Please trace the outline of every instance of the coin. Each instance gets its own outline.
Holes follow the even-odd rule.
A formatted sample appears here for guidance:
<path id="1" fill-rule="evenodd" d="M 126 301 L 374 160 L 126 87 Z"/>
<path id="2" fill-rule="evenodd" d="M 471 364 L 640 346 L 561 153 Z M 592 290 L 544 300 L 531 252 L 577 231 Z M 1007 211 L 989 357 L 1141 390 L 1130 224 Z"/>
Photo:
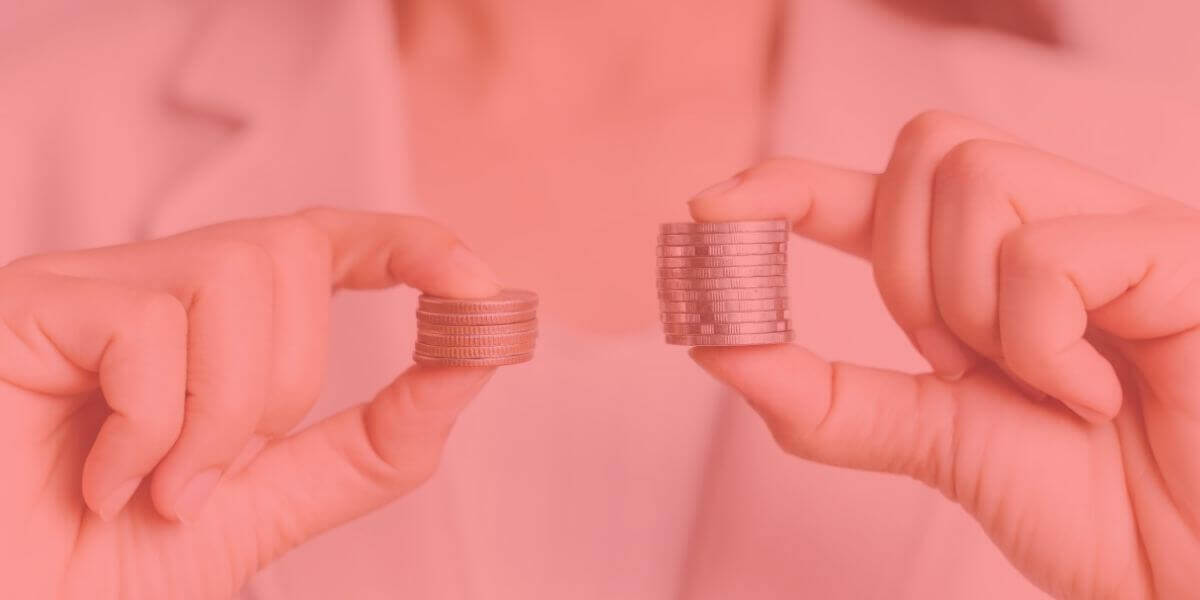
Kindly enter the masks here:
<path id="1" fill-rule="evenodd" d="M 660 318 L 663 323 L 739 323 L 790 320 L 790 311 L 786 310 L 780 311 L 756 311 L 725 313 L 660 313 Z"/>
<path id="2" fill-rule="evenodd" d="M 739 312 L 773 310 L 784 310 L 788 308 L 788 298 L 775 298 L 774 299 L 740 300 L 701 302 L 680 302 L 660 301 L 660 311 L 668 313 L 699 313 L 722 312 Z"/>
<path id="3" fill-rule="evenodd" d="M 714 233 L 664 234 L 658 235 L 658 243 L 667 246 L 703 245 L 748 244 L 787 242 L 789 233 L 782 231 L 766 232 Z"/>
<path id="4" fill-rule="evenodd" d="M 418 334 L 427 332 L 432 334 L 451 335 L 501 335 L 536 331 L 538 322 L 535 318 L 525 321 L 515 323 L 480 325 L 462 325 L 442 324 L 418 321 Z"/>
<path id="5" fill-rule="evenodd" d="M 780 253 L 787 251 L 787 243 L 733 244 L 680 246 L 658 246 L 656 250 L 657 256 L 671 257 L 690 256 L 735 256 Z"/>
<path id="6" fill-rule="evenodd" d="M 781 332 L 744 334 L 678 335 L 666 334 L 665 339 L 667 344 L 696 346 L 737 346 L 788 343 L 794 339 L 794 334 L 791 330 Z"/>
<path id="7" fill-rule="evenodd" d="M 536 316 L 536 310 L 513 312 L 483 313 L 476 314 L 468 313 L 441 313 L 418 310 L 417 315 L 418 322 L 452 325 L 488 325 L 518 323 L 533 320 Z"/>
<path id="8" fill-rule="evenodd" d="M 479 367 L 511 365 L 530 361 L 533 357 L 532 353 L 498 357 L 480 358 L 475 359 L 467 358 L 433 357 L 414 353 L 413 358 L 416 363 L 434 366 Z"/>
<path id="9" fill-rule="evenodd" d="M 534 347 L 533 342 L 501 346 L 468 346 L 458 347 L 436 346 L 418 342 L 415 346 L 415 352 L 423 356 L 432 357 L 465 358 L 484 358 L 508 356 L 531 353 Z"/>
<path id="10" fill-rule="evenodd" d="M 537 332 L 533 331 L 496 335 L 473 334 L 469 335 L 445 335 L 418 330 L 417 341 L 427 345 L 453 347 L 476 346 L 503 346 L 533 343 L 537 336 Z"/>
<path id="11" fill-rule="evenodd" d="M 733 277 L 709 279 L 657 279 L 656 284 L 659 289 L 682 289 L 686 290 L 699 289 L 709 290 L 716 289 L 750 288 L 771 287 L 782 287 L 786 285 L 786 277 L 780 276 L 771 276 L 769 277 Z"/>
<path id="12" fill-rule="evenodd" d="M 786 274 L 786 265 L 782 264 L 775 265 L 739 266 L 715 267 L 705 267 L 661 268 L 657 270 L 657 276 L 661 278 L 709 278 L 732 277 L 751 277 L 781 275 Z"/>
<path id="13" fill-rule="evenodd" d="M 788 319 L 780 321 L 736 323 L 667 323 L 663 325 L 664 333 L 674 335 L 727 334 L 745 334 L 779 332 L 791 330 L 791 323 Z"/>
<path id="14" fill-rule="evenodd" d="M 665 301 L 689 301 L 750 300 L 772 298 L 785 298 L 789 296 L 788 287 L 763 287 L 761 288 L 745 288 L 701 290 L 658 289 L 658 299 Z"/>
<path id="15" fill-rule="evenodd" d="M 536 309 L 539 300 L 535 293 L 524 290 L 507 289 L 492 297 L 465 299 L 440 297 L 423 294 L 419 297 L 418 310 L 442 313 L 453 313 L 516 312 Z"/>
<path id="16" fill-rule="evenodd" d="M 786 231 L 789 227 L 787 220 L 767 220 L 765 221 L 746 221 L 703 223 L 666 223 L 659 226 L 660 233 L 667 234 L 702 233 L 723 233 L 769 231 Z"/>
<path id="17" fill-rule="evenodd" d="M 728 256 L 682 256 L 668 257 L 660 256 L 656 258 L 656 265 L 661 268 L 685 268 L 702 267 L 707 268 L 741 266 L 772 265 L 783 265 L 787 263 L 787 255 L 780 253 Z"/>

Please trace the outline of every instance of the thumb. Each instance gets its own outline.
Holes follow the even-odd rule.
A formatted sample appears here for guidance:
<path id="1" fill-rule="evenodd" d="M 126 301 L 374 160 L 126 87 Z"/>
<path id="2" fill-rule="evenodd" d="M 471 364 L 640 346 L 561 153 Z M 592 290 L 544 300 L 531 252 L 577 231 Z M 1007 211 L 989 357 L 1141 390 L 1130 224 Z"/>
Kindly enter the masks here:
<path id="1" fill-rule="evenodd" d="M 230 501 L 251 505 L 256 509 L 231 511 L 254 520 L 250 523 L 228 519 L 224 524 L 237 530 L 256 530 L 269 560 L 319 533 L 370 512 L 419 486 L 435 473 L 442 449 L 457 416 L 495 372 L 495 368 L 467 367 L 424 367 L 416 364 L 380 392 L 373 401 L 332 416 L 299 433 L 268 446 L 240 476 L 229 496 Z"/>
<path id="2" fill-rule="evenodd" d="M 695 347 L 690 352 L 691 357 L 712 376 L 739 391 L 764 420 L 778 443 L 791 454 L 833 465 L 910 475 L 942 490 L 953 484 L 948 480 L 955 440 L 955 401 L 950 385 L 934 377 L 911 375 L 827 361 L 794 344 L 746 347 Z"/>

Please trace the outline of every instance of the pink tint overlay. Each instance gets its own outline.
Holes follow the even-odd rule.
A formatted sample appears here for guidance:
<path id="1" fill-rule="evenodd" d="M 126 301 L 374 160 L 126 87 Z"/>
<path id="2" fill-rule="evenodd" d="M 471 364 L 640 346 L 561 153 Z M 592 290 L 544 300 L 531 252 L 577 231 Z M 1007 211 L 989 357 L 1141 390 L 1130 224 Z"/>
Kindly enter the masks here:
<path id="1" fill-rule="evenodd" d="M 1194 165 L 1200 126 L 1195 2 L 1022 2 L 1012 11 L 954 11 L 938 2 L 717 1 L 696 8 L 627 0 L 584 7 L 497 1 L 476 12 L 454 3 L 215 1 L 91 6 L 67 0 L 0 11 L 0 262 L 0 380 L 5 492 L 0 519 L 0 575 L 7 597 L 582 599 L 1190 597 L 1198 593 L 1188 566 L 1200 563 L 1200 381 L 1194 381 L 1200 311 Z M 654 226 L 690 217 L 703 221 L 787 218 L 795 224 L 788 271 L 796 345 L 686 350 L 662 344 L 651 268 Z M 494 369 L 412 367 L 416 292 L 467 298 L 494 295 L 502 283 L 538 291 L 538 354 L 530 364 Z"/>

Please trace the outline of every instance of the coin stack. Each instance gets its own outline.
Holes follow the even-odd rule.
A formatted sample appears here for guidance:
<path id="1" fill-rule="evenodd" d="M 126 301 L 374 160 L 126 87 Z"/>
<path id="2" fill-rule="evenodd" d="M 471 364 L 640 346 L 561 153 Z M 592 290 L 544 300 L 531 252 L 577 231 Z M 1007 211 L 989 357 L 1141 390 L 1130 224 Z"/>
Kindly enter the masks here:
<path id="1" fill-rule="evenodd" d="M 784 343 L 792 341 L 786 274 L 788 222 L 783 220 L 710 223 L 667 223 L 660 226 L 657 251 L 657 286 L 661 315 L 667 344 L 695 346 L 733 346 Z"/>
<path id="2" fill-rule="evenodd" d="M 522 290 L 503 290 L 499 295 L 480 299 L 455 299 L 424 295 L 420 295 L 417 312 L 417 340 L 413 358 L 418 363 L 443 366 L 499 366 L 526 362 L 532 359 L 537 331 L 536 312 L 538 301 L 536 293 Z"/>

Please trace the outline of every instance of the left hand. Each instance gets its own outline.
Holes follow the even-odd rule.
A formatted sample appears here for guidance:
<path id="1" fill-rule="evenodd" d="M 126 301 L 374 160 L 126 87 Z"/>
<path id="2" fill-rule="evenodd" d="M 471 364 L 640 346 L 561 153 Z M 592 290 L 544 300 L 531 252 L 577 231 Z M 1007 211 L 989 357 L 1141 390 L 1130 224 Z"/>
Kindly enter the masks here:
<path id="1" fill-rule="evenodd" d="M 1058 598 L 1196 598 L 1200 593 L 1194 570 L 1200 563 L 1200 212 L 1029 148 L 988 127 L 951 115 L 932 113 L 914 119 L 901 133 L 886 171 L 880 175 L 846 171 L 797 160 L 771 161 L 692 201 L 692 214 L 700 222 L 788 217 L 796 233 L 861 256 L 873 265 L 876 282 L 889 311 L 938 374 L 913 375 L 827 361 L 795 345 L 693 349 L 692 357 L 710 373 L 744 393 L 788 453 L 830 464 L 907 474 L 936 488 L 970 512 L 1020 571 Z"/>

